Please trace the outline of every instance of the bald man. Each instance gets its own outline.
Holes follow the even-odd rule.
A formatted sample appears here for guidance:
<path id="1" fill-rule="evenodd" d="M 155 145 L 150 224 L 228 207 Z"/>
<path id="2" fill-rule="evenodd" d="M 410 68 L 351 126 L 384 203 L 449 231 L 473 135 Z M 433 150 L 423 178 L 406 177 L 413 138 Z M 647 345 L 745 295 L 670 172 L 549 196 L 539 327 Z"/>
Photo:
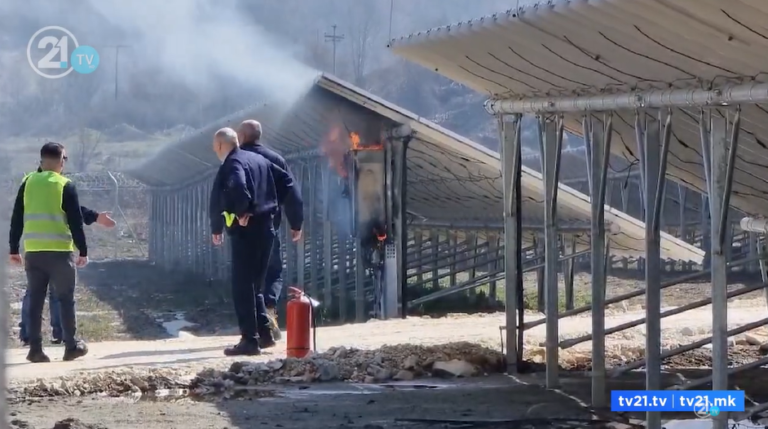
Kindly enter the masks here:
<path id="1" fill-rule="evenodd" d="M 223 241 L 223 233 L 226 228 L 231 248 L 231 266 L 232 296 L 242 339 L 234 346 L 224 350 L 226 356 L 259 355 L 262 348 L 274 346 L 274 339 L 269 327 L 269 320 L 263 298 L 259 301 L 255 299 L 263 289 L 273 241 L 275 237 L 274 218 L 279 208 L 278 194 L 291 192 L 293 180 L 286 172 L 275 167 L 265 158 L 257 154 L 241 150 L 236 132 L 230 128 L 222 128 L 215 133 L 213 140 L 213 150 L 222 163 L 215 178 L 211 193 L 209 213 L 213 244 L 220 245 Z"/>
<path id="2" fill-rule="evenodd" d="M 283 264 L 280 239 L 278 234 L 274 240 L 266 276 L 263 298 L 256 297 L 265 301 L 270 321 L 270 328 L 275 339 L 280 339 L 281 335 L 277 320 L 277 304 L 282 292 L 283 284 L 282 274 Z M 240 143 L 240 148 L 260 155 L 267 159 L 276 167 L 287 172 L 292 177 L 287 163 L 283 157 L 261 143 L 262 127 L 258 121 L 252 120 L 243 121 L 238 130 L 238 135 Z M 303 203 L 300 193 L 300 184 L 296 184 L 287 195 L 278 192 L 278 199 L 280 206 L 275 216 L 274 225 L 275 230 L 279 231 L 283 211 L 286 216 L 290 227 L 293 241 L 297 241 L 301 238 L 301 234 L 304 215 L 303 210 Z"/>

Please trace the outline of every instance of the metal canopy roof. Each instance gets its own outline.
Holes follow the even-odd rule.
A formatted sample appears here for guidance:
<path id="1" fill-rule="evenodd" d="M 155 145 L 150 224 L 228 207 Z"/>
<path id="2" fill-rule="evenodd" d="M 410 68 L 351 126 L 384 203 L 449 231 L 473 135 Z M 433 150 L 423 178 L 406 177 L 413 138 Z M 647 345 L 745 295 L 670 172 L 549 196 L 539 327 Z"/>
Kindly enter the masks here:
<path id="1" fill-rule="evenodd" d="M 498 154 L 332 76 L 321 75 L 305 97 L 289 109 L 279 109 L 269 104 L 258 105 L 227 117 L 167 147 L 131 174 L 145 183 L 158 187 L 182 186 L 193 181 L 204 179 L 220 164 L 211 151 L 211 138 L 216 129 L 225 126 L 237 126 L 243 119 L 256 118 L 263 124 L 266 143 L 287 157 L 316 149 L 333 124 L 342 121 L 345 127 L 352 130 L 365 127 L 367 123 L 376 122 L 389 126 L 408 125 L 415 134 L 409 146 L 408 159 L 408 209 L 415 217 L 442 224 L 489 226 L 500 226 L 502 210 L 502 184 Z M 606 222 L 613 224 L 612 253 L 618 255 L 643 256 L 645 227 L 643 223 L 611 208 L 606 213 Z M 588 197 L 561 184 L 559 200 L 560 225 L 565 228 L 588 230 L 591 213 Z M 541 173 L 523 167 L 524 225 L 538 227 L 543 226 L 543 185 Z M 663 233 L 662 242 L 662 257 L 700 262 L 704 258 L 701 250 Z M 589 244 L 585 235 L 581 240 L 583 247 Z"/>
<path id="2" fill-rule="evenodd" d="M 768 81 L 768 3 L 764 0 L 553 0 L 544 3 L 411 35 L 392 41 L 390 45 L 395 53 L 496 98 L 516 99 L 584 95 L 604 95 L 641 90 L 676 88 L 689 89 Z M 742 128 L 731 203 L 738 209 L 756 217 L 768 213 L 768 105 L 742 106 Z M 705 188 L 697 108 L 683 108 L 673 110 L 673 134 L 667 172 L 670 178 L 700 191 Z M 637 162 L 633 112 L 624 110 L 614 117 L 613 152 L 631 162 Z M 580 113 L 566 114 L 566 128 L 581 135 Z M 717 109 L 722 116 L 727 113 L 725 109 Z"/>

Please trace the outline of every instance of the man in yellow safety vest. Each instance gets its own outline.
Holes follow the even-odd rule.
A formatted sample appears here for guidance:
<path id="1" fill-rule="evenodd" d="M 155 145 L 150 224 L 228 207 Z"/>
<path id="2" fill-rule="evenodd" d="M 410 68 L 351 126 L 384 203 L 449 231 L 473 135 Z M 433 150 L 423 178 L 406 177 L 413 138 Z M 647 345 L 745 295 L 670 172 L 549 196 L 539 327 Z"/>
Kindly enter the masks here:
<path id="1" fill-rule="evenodd" d="M 49 284 L 53 287 L 60 304 L 61 322 L 65 346 L 63 360 L 70 361 L 86 355 L 88 351 L 86 344 L 76 339 L 76 323 L 74 293 L 76 281 L 76 267 L 84 267 L 88 262 L 88 252 L 84 229 L 84 224 L 77 191 L 73 183 L 61 174 L 67 158 L 63 144 L 48 142 L 40 149 L 41 171 L 30 174 L 19 188 L 11 220 L 9 239 L 11 264 L 24 265 L 28 282 L 30 319 L 27 331 L 30 347 L 27 360 L 35 363 L 51 361 L 43 349 L 41 336 L 42 312 Z M 22 240 L 25 254 L 23 260 L 19 252 Z M 79 253 L 76 258 L 73 253 L 76 247 Z"/>
<path id="2" fill-rule="evenodd" d="M 53 289 L 49 287 L 49 291 L 48 295 L 49 301 L 49 320 L 52 332 L 51 343 L 57 345 L 63 343 L 60 312 L 58 299 Z M 109 212 L 97 212 L 81 205 L 81 210 L 85 225 L 90 225 L 95 223 L 107 228 L 113 228 L 117 223 L 112 219 Z M 29 341 L 26 328 L 29 323 L 29 290 L 27 290 L 22 300 L 21 315 L 21 320 L 19 324 L 19 339 L 24 346 L 29 346 Z M 29 173 L 23 178 L 22 182 L 26 181 L 29 176 L 34 173 Z M 38 168 L 37 172 L 43 172 L 42 168 Z"/>

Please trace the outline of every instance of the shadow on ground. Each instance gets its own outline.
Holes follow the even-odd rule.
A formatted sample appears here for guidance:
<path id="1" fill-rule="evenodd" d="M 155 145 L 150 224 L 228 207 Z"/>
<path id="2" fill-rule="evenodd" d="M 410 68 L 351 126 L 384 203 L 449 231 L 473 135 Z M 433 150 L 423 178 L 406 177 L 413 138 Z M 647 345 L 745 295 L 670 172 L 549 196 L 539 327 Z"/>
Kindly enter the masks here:
<path id="1" fill-rule="evenodd" d="M 520 384 L 505 376 L 494 376 L 483 380 L 473 379 L 462 381 L 419 380 L 417 384 L 358 385 L 344 384 L 313 384 L 276 392 L 272 398 L 244 397 L 217 402 L 216 407 L 229 418 L 234 428 L 268 427 L 305 428 L 355 428 L 388 429 L 401 428 L 422 429 L 442 427 L 479 427 L 495 429 L 514 427 L 508 420 L 528 419 L 577 418 L 588 419 L 589 415 L 576 400 L 538 386 Z M 263 390 L 255 396 L 266 396 Z M 466 423 L 457 426 L 459 420 Z"/>
<path id="2" fill-rule="evenodd" d="M 228 286 L 189 274 L 163 270 L 146 261 L 140 260 L 118 260 L 91 263 L 86 268 L 79 271 L 79 287 L 85 289 L 81 293 L 90 295 L 97 301 L 112 310 L 114 334 L 112 339 L 159 339 L 171 336 L 163 326 L 164 322 L 182 319 L 197 325 L 193 328 L 185 329 L 197 335 L 214 335 L 222 332 L 235 324 Z M 88 312 L 82 305 L 78 305 L 78 312 Z"/>

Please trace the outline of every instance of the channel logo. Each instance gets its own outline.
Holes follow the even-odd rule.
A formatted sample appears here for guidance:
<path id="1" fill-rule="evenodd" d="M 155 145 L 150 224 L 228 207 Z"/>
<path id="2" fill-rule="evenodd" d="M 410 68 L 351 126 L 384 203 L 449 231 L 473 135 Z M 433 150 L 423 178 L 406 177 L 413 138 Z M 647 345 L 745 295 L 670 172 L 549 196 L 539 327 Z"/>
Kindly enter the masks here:
<path id="1" fill-rule="evenodd" d="M 72 32 L 60 26 L 49 26 L 40 29 L 31 36 L 27 48 L 27 58 L 30 65 L 37 74 L 45 78 L 54 79 L 65 77 L 73 71 L 83 74 L 93 73 L 98 67 L 100 59 L 98 53 L 92 46 L 80 45 Z"/>

